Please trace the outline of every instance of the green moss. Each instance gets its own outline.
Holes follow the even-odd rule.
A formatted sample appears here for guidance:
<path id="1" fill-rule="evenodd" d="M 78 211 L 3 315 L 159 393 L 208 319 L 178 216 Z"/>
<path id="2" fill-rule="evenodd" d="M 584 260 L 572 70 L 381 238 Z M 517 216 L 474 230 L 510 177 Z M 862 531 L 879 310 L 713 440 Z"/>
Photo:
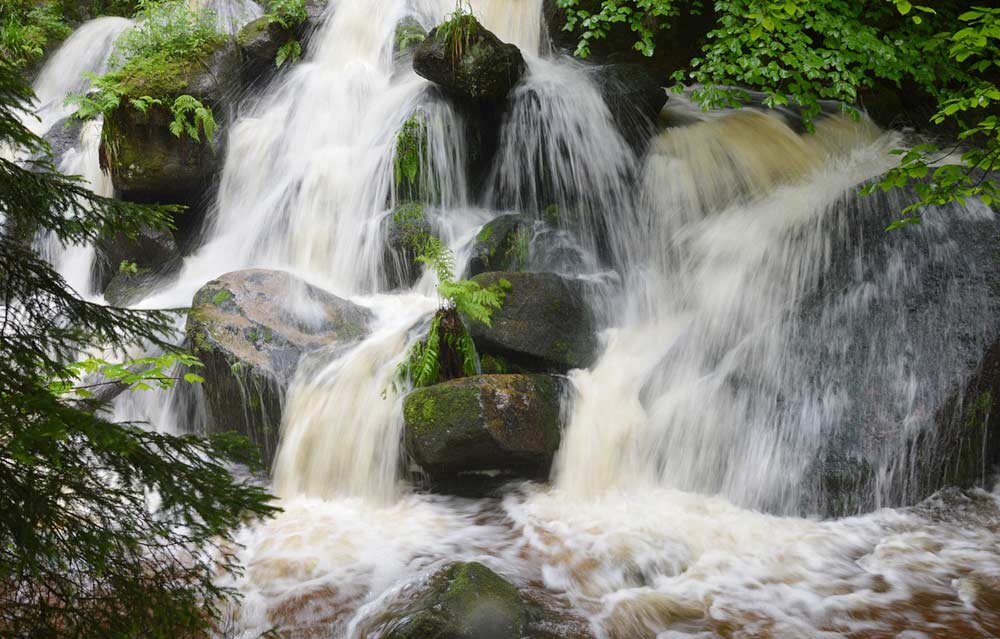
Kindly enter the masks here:
<path id="1" fill-rule="evenodd" d="M 395 47 L 398 52 L 405 52 L 411 50 L 423 42 L 427 36 L 423 28 L 413 19 L 401 21 L 397 26 L 395 36 Z"/>
<path id="2" fill-rule="evenodd" d="M 232 297 L 232 292 L 226 289 L 222 289 L 216 292 L 212 298 L 212 303 L 217 306 L 222 304 L 226 301 Z"/>
<path id="3" fill-rule="evenodd" d="M 477 235 L 477 241 L 482 242 L 487 242 L 492 237 L 494 230 L 492 224 L 486 224 L 480 231 Z"/>

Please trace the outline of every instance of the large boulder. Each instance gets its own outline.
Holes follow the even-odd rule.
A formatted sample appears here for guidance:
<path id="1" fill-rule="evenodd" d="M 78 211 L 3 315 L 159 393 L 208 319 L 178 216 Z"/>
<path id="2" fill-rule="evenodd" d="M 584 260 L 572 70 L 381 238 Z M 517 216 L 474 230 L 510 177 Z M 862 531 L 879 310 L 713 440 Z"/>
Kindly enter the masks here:
<path id="1" fill-rule="evenodd" d="M 532 614 L 514 586 L 480 562 L 455 563 L 431 578 L 423 592 L 403 611 L 399 620 L 389 624 L 381 636 L 385 639 L 521 639 L 527 635 Z"/>
<path id="2" fill-rule="evenodd" d="M 627 142 L 640 153 L 644 151 L 648 141 L 655 131 L 655 124 L 659 114 L 667 101 L 667 93 L 645 68 L 636 64 L 612 64 L 593 68 L 591 74 L 610 112 L 617 127 Z"/>
<path id="3" fill-rule="evenodd" d="M 529 369 L 557 372 L 563 372 L 575 368 L 585 368 L 592 364 L 596 357 L 598 345 L 592 314 L 586 302 L 586 287 L 583 282 L 566 278 L 550 273 L 492 272 L 478 275 L 472 279 L 485 288 L 505 278 L 511 284 L 502 307 L 493 313 L 491 326 L 473 322 L 471 331 L 479 352 L 499 355 Z"/>
<path id="4" fill-rule="evenodd" d="M 461 99 L 477 101 L 503 101 L 525 73 L 526 65 L 520 50 L 514 45 L 501 42 L 492 32 L 486 30 L 472 15 L 461 15 L 431 31 L 414 52 L 413 67 L 417 74 L 437 84 L 448 94 Z"/>
<path id="5" fill-rule="evenodd" d="M 424 469 L 438 489 L 454 492 L 461 489 L 460 479 L 474 485 L 480 475 L 545 477 L 560 441 L 560 406 L 561 384 L 558 378 L 546 375 L 484 375 L 462 378 L 418 389 L 409 394 L 404 401 L 405 447 L 412 459 Z"/>
<path id="6" fill-rule="evenodd" d="M 203 374 L 210 432 L 237 431 L 249 437 L 260 449 L 265 463 L 271 463 L 277 447 L 284 392 L 303 354 L 324 347 L 343 346 L 356 342 L 365 336 L 371 315 L 368 310 L 328 293 L 284 272 L 263 270 L 246 270 L 227 274 L 204 285 L 195 295 L 188 318 L 186 333 L 193 352 L 204 365 Z"/>
<path id="7" fill-rule="evenodd" d="M 200 216 L 222 163 L 223 130 L 229 118 L 230 98 L 239 91 L 239 55 L 234 45 L 221 39 L 215 47 L 200 54 L 194 54 L 182 63 L 169 64 L 161 73 L 144 75 L 144 70 L 124 68 L 124 95 L 119 106 L 105 117 L 100 152 L 100 166 L 109 174 L 118 196 L 124 200 L 143 203 L 181 204 L 190 210 L 174 221 L 181 235 L 193 235 L 200 227 Z M 200 133 L 197 141 L 187 134 L 175 135 L 169 130 L 174 118 L 170 108 L 180 95 L 190 95 L 212 110 L 217 127 L 211 140 Z M 134 107 L 130 100 L 148 95 L 159 101 L 142 110 Z"/>

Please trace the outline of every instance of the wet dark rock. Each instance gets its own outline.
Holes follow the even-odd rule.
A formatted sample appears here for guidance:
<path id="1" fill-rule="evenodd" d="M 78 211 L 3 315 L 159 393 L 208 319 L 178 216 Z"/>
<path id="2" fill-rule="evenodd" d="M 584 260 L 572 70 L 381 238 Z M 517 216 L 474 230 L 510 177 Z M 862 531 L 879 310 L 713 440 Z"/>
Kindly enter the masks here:
<path id="1" fill-rule="evenodd" d="M 640 153 L 644 152 L 650 138 L 655 132 L 658 115 L 668 100 L 666 92 L 645 68 L 636 64 L 613 64 L 594 68 L 591 74 L 611 113 L 615 123 L 625 140 Z"/>
<path id="2" fill-rule="evenodd" d="M 474 276 L 485 272 L 518 271 L 526 267 L 528 260 L 528 248 L 533 232 L 533 220 L 523 215 L 512 214 L 499 216 L 485 225 L 477 235 L 469 265 L 469 273 Z"/>
<path id="3" fill-rule="evenodd" d="M 55 123 L 43 137 L 50 147 L 52 152 L 51 161 L 58 168 L 63 161 L 67 153 L 78 146 L 84 123 L 77 119 L 66 117 Z"/>
<path id="4" fill-rule="evenodd" d="M 194 297 L 186 328 L 187 337 L 194 353 L 203 363 L 204 390 L 208 409 L 208 431 L 213 432 L 233 430 L 245 435 L 260 448 L 264 461 L 270 464 L 277 447 L 284 392 L 303 354 L 318 349 L 355 343 L 366 335 L 371 312 L 283 272 L 263 270 L 246 270 L 226 274 L 202 287 Z"/>
<path id="5" fill-rule="evenodd" d="M 478 473 L 489 473 L 504 476 L 545 477 L 560 441 L 560 404 L 561 384 L 558 378 L 546 375 L 522 375 L 510 374 L 466 377 L 418 389 L 406 397 L 404 404 L 405 433 L 404 438 L 407 451 L 439 487 L 459 484 Z"/>
<path id="6" fill-rule="evenodd" d="M 248 84 L 252 84 L 261 79 L 271 77 L 277 68 L 276 60 L 280 48 L 295 37 L 295 33 L 278 22 L 273 21 L 267 16 L 262 16 L 242 28 L 237 36 L 237 42 L 243 59 L 242 68 L 242 74 L 244 81 Z"/>
<path id="7" fill-rule="evenodd" d="M 521 639 L 528 635 L 530 616 L 528 607 L 522 599 L 516 587 L 481 563 L 454 563 L 430 579 L 424 590 L 401 615 L 401 619 L 388 627 L 382 637 L 386 639 Z"/>
<path id="8" fill-rule="evenodd" d="M 555 372 L 564 372 L 573 368 L 585 368 L 592 364 L 596 356 L 598 346 L 592 314 L 586 302 L 586 288 L 582 282 L 547 273 L 490 272 L 478 275 L 472 279 L 485 288 L 502 279 L 506 279 L 511 284 L 502 307 L 493 313 L 491 328 L 476 322 L 470 328 L 479 352 L 502 356 L 527 369 Z"/>
<path id="9" fill-rule="evenodd" d="M 472 100 L 503 101 L 525 73 L 526 65 L 522 54 L 515 45 L 504 43 L 470 16 L 455 19 L 461 21 L 461 26 L 452 29 L 450 35 L 440 26 L 429 33 L 427 39 L 419 45 L 414 53 L 413 67 L 417 74 L 440 86 L 447 94 L 460 99 Z"/>
<path id="10" fill-rule="evenodd" d="M 165 229 L 159 231 L 144 226 L 133 238 L 120 232 L 100 237 L 96 243 L 95 282 L 97 290 L 105 291 L 112 279 L 119 279 L 119 286 L 126 284 L 131 278 L 133 284 L 138 282 L 140 278 L 119 277 L 123 275 L 143 275 L 142 281 L 151 281 L 153 276 L 165 276 L 177 271 L 181 264 L 181 251 L 171 232 Z"/>

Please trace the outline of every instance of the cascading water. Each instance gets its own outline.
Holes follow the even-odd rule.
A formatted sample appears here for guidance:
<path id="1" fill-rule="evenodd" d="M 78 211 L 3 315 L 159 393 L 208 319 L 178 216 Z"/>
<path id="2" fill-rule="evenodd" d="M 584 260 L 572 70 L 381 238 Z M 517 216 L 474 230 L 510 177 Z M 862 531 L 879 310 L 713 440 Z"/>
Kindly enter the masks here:
<path id="1" fill-rule="evenodd" d="M 857 198 L 858 187 L 891 166 L 887 151 L 903 141 L 868 124 L 834 116 L 819 120 L 816 134 L 800 135 L 781 117 L 753 110 L 700 114 L 681 106 L 669 116 L 695 124 L 663 131 L 642 159 L 619 133 L 588 68 L 568 59 L 541 57 L 541 0 L 478 0 L 471 5 L 485 26 L 526 53 L 530 73 L 514 91 L 482 198 L 467 181 L 463 116 L 393 55 L 394 26 L 406 15 L 431 28 L 455 7 L 451 0 L 343 0 L 331 4 L 304 60 L 251 100 L 228 134 L 226 161 L 205 242 L 185 263 L 176 281 L 142 301 L 140 307 L 186 306 L 199 286 L 223 273 L 252 266 L 287 270 L 373 311 L 370 336 L 346 350 L 313 353 L 302 361 L 287 394 L 273 486 L 286 512 L 240 533 L 245 574 L 230 583 L 246 596 L 226 633 L 250 638 L 275 625 L 290 636 L 370 637 L 420 580 L 453 560 L 481 560 L 526 591 L 556 601 L 602 639 L 701 637 L 989 637 L 1000 625 L 1000 508 L 995 494 L 944 492 L 918 508 L 824 521 L 800 517 L 827 509 L 821 470 L 835 441 L 863 468 L 859 503 L 842 505 L 844 511 L 905 503 L 919 496 L 905 444 L 930 425 L 922 403 L 945 396 L 963 382 L 959 360 L 981 348 L 996 311 L 962 287 L 985 282 L 977 255 L 957 255 L 950 223 L 977 231 L 993 224 L 993 212 L 982 206 L 928 212 L 924 226 L 875 242 L 900 198 Z M 437 304 L 429 275 L 406 292 L 384 293 L 382 227 L 398 199 L 393 178 L 396 133 L 414 113 L 427 128 L 421 167 L 438 200 L 429 209 L 435 229 L 463 262 L 481 224 L 502 213 L 559 214 L 582 257 L 573 263 L 583 276 L 617 283 L 592 300 L 604 330 L 604 353 L 590 370 L 570 372 L 569 418 L 549 487 L 525 483 L 497 499 L 469 500 L 415 494 L 402 471 L 400 398 L 388 392 L 397 364 Z M 197 425 L 173 395 L 158 393 L 119 399 L 117 416 L 182 430 Z M 967 352 L 947 353 L 933 336 L 959 316 L 981 318 L 984 332 L 961 336 Z M 916 321 L 925 278 L 937 282 L 943 302 Z M 891 397 L 865 395 L 870 388 L 891 389 Z M 571 623 L 553 636 L 578 636 Z M 65 166 L 90 176 L 83 164 Z"/>

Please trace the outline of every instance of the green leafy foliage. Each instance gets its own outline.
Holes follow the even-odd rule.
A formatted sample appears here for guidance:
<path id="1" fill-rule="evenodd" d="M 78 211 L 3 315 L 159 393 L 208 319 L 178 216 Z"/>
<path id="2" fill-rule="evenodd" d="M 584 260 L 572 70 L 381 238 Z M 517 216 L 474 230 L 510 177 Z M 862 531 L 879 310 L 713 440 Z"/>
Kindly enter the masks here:
<path id="1" fill-rule="evenodd" d="M 472 40 L 476 35 L 480 27 L 479 23 L 472 12 L 471 5 L 461 0 L 457 0 L 454 11 L 446 17 L 445 21 L 437 27 L 435 38 L 444 43 L 445 48 L 449 51 L 452 65 L 457 65 L 464 53 L 470 48 Z"/>
<path id="2" fill-rule="evenodd" d="M 59 3 L 52 0 L 4 0 L 0 5 L 0 57 L 17 67 L 24 67 L 40 59 L 48 46 L 60 41 L 69 35 L 71 30 L 64 18 Z"/>
<path id="3" fill-rule="evenodd" d="M 216 125 L 212 111 L 195 98 L 189 95 L 181 95 L 176 98 L 171 107 L 171 112 L 174 118 L 169 127 L 171 133 L 176 137 L 181 137 L 184 133 L 197 142 L 201 141 L 199 131 L 203 131 L 207 141 L 212 141 Z"/>
<path id="4" fill-rule="evenodd" d="M 268 24 L 277 24 L 287 31 L 291 32 L 297 29 L 306 22 L 309 16 L 304 0 L 270 0 L 267 4 L 267 13 L 263 16 Z M 276 53 L 275 63 L 278 68 L 282 67 L 286 62 L 293 63 L 299 60 L 302 54 L 302 44 L 297 38 L 290 36 L 281 46 Z"/>
<path id="5" fill-rule="evenodd" d="M 454 274 L 455 266 L 453 253 L 435 236 L 427 236 L 424 240 L 417 259 L 434 272 L 438 279 L 438 293 L 441 299 L 441 308 L 432 320 L 426 338 L 417 342 L 406 355 L 397 372 L 398 384 L 408 379 L 415 388 L 436 383 L 441 378 L 442 358 L 447 345 L 449 354 L 458 355 L 460 373 L 467 376 L 476 374 L 479 367 L 475 346 L 470 334 L 463 324 L 463 320 L 478 322 L 491 326 L 493 312 L 502 307 L 506 294 L 512 285 L 506 280 L 501 280 L 486 289 L 473 280 L 456 280 Z"/>
<path id="6" fill-rule="evenodd" d="M 688 10 L 698 12 L 701 7 L 701 2 L 679 3 L 673 0 L 604 1 L 593 11 L 581 6 L 581 0 L 557 0 L 557 5 L 565 10 L 566 18 L 565 31 L 579 31 L 580 35 L 575 54 L 581 57 L 586 57 L 590 55 L 593 42 L 607 37 L 611 29 L 616 25 L 625 24 L 636 36 L 635 49 L 647 57 L 652 55 L 655 47 L 654 38 L 657 30 L 669 28 L 671 24 L 669 18 L 674 18 L 680 14 L 682 6 L 687 5 Z"/>
<path id="7" fill-rule="evenodd" d="M 394 177 L 397 188 L 411 187 L 416 189 L 427 132 L 426 125 L 418 115 L 414 114 L 405 122 L 397 135 L 396 147 L 393 161 Z"/>
<path id="8" fill-rule="evenodd" d="M 266 3 L 267 11 L 265 15 L 269 22 L 278 24 L 287 29 L 295 29 L 304 23 L 308 18 L 308 14 L 304 0 L 270 0 Z"/>
<path id="9" fill-rule="evenodd" d="M 47 144 L 23 126 L 20 118 L 30 111 L 33 95 L 16 68 L 0 59 L 0 146 L 21 150 L 25 157 L 42 157 L 23 166 L 0 155 L 0 300 L 0 524 L 0 638 L 208 638 L 222 617 L 221 608 L 237 594 L 217 584 L 219 573 L 241 570 L 234 555 L 233 531 L 249 518 L 273 514 L 269 495 L 249 481 L 235 479 L 227 467 L 233 463 L 253 463 L 254 453 L 245 440 L 230 435 L 208 439 L 151 432 L 136 424 L 110 422 L 101 410 L 107 406 L 103 393 L 79 379 L 81 374 L 101 373 L 100 385 L 142 388 L 173 384 L 175 376 L 198 382 L 196 372 L 174 373 L 176 367 L 195 363 L 172 345 L 175 313 L 112 308 L 82 300 L 32 247 L 32 238 L 43 231 L 66 243 L 91 243 L 107 228 L 135 235 L 142 227 L 165 228 L 172 208 L 143 206 L 95 196 L 80 179 L 59 174 L 49 158 Z M 118 364 L 103 360 L 78 361 L 80 354 L 97 348 L 119 355 L 140 347 L 164 354 Z"/>
<path id="10" fill-rule="evenodd" d="M 279 68 L 286 62 L 294 63 L 300 59 L 302 52 L 301 43 L 295 39 L 290 39 L 283 44 L 278 50 L 276 54 L 275 64 Z"/>
<path id="11" fill-rule="evenodd" d="M 102 76 L 88 75 L 91 86 L 87 93 L 68 97 L 67 102 L 78 107 L 73 117 L 84 120 L 106 115 L 125 104 L 145 114 L 153 107 L 167 107 L 171 116 L 169 131 L 177 137 L 185 135 L 200 143 L 202 133 L 208 142 L 212 142 L 216 124 L 211 108 L 185 92 L 189 74 L 196 69 L 200 59 L 214 51 L 225 38 L 217 31 L 215 15 L 206 10 L 192 10 L 184 0 L 168 0 L 161 2 L 139 0 L 139 15 L 143 22 L 118 39 L 112 57 L 112 64 L 122 68 Z"/>

